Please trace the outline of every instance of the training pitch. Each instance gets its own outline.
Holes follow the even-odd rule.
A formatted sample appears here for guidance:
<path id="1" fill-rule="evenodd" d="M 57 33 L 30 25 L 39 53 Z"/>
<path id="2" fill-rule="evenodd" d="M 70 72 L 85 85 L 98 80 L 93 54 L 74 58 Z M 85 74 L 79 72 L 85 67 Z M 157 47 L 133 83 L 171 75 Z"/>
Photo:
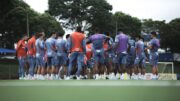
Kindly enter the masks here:
<path id="1" fill-rule="evenodd" d="M 73 80 L 69 81 L 30 81 L 10 80 L 4 80 L 0 81 L 0 101 L 180 101 L 180 81 L 135 81 L 131 80 L 127 81 L 122 81 L 118 80 L 114 81 L 108 80 L 82 80 L 78 81 Z"/>

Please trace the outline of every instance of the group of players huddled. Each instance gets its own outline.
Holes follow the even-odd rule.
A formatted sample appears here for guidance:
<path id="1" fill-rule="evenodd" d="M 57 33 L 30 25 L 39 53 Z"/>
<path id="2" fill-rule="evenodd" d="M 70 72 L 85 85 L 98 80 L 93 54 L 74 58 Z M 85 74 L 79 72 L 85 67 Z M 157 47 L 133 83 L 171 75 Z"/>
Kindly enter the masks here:
<path id="1" fill-rule="evenodd" d="M 120 29 L 114 39 L 110 37 L 110 33 L 100 34 L 100 30 L 96 29 L 93 35 L 86 37 L 84 33 L 82 32 L 81 27 L 77 27 L 75 32 L 71 34 L 66 35 L 66 40 L 63 39 L 64 33 L 53 32 L 49 38 L 46 38 L 44 32 L 38 32 L 29 39 L 26 34 L 19 41 L 16 48 L 17 55 L 19 63 L 19 80 L 25 79 L 30 80 L 58 80 L 65 79 L 63 80 L 78 79 L 76 80 L 85 79 L 107 79 L 114 80 L 119 79 L 123 80 L 125 79 L 144 80 L 146 79 L 145 75 L 146 71 L 145 64 L 148 60 L 152 67 L 152 79 L 157 81 L 158 77 L 158 70 L 157 66 L 158 60 L 158 48 L 160 47 L 160 43 L 156 36 L 156 32 L 151 32 L 152 39 L 148 42 L 144 44 L 143 39 L 140 35 L 134 36 L 136 37 L 131 37 L 126 34 Z M 26 75 L 24 67 L 28 67 Z M 28 66 L 26 65 L 28 62 Z"/>

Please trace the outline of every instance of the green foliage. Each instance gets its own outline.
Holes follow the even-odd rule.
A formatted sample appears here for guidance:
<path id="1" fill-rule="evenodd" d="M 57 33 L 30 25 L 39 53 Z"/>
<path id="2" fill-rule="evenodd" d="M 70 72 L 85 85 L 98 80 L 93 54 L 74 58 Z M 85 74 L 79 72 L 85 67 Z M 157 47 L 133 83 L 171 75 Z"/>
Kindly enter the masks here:
<path id="1" fill-rule="evenodd" d="M 147 33 L 149 33 L 153 31 L 160 32 L 160 30 L 165 24 L 165 20 L 161 21 L 155 20 L 157 21 L 155 21 L 151 19 L 143 19 L 142 22 L 142 30 Z"/>
<path id="2" fill-rule="evenodd" d="M 64 32 L 58 21 L 53 17 L 48 14 L 49 13 L 40 14 L 30 8 L 31 7 L 24 2 L 25 1 L 19 0 L 1 0 L 0 3 L 0 26 L 1 24 L 0 30 L 1 38 L 0 43 L 0 47 L 11 48 L 13 48 L 14 43 L 18 41 L 21 37 L 22 35 L 23 34 L 27 33 L 27 17 L 29 21 L 30 30 L 30 34 L 39 31 L 43 31 L 46 33 L 48 33 L 56 31 L 64 33 Z M 8 40 L 10 41 L 7 41 Z"/>
<path id="3" fill-rule="evenodd" d="M 161 32 L 161 41 L 162 47 L 166 48 L 170 48 L 172 52 L 176 52 L 179 53 L 180 51 L 180 47 L 179 49 L 180 43 L 179 39 L 180 37 L 180 18 L 176 18 L 178 19 L 175 19 L 170 22 L 162 27 Z"/>
<path id="4" fill-rule="evenodd" d="M 113 17 L 114 25 L 115 27 L 116 25 L 116 29 L 122 28 L 121 29 L 126 33 L 132 35 L 139 34 L 141 31 L 141 22 L 138 18 L 130 16 L 130 15 L 125 14 L 121 12 L 116 12 Z"/>
<path id="5" fill-rule="evenodd" d="M 40 14 L 37 16 L 33 17 L 30 23 L 30 29 L 31 33 L 35 32 L 44 31 L 47 35 L 52 32 L 59 32 L 64 33 L 64 31 L 60 25 L 60 23 L 56 21 L 56 19 L 48 14 L 49 13 L 43 13 L 45 14 Z"/>
<path id="6" fill-rule="evenodd" d="M 108 29 L 109 28 L 109 24 L 108 24 L 111 20 L 111 15 L 113 15 L 109 12 L 112 10 L 112 6 L 105 0 L 49 0 L 49 13 L 54 16 L 58 18 L 62 23 L 62 25 L 66 28 L 74 30 L 76 26 L 83 26 L 84 29 L 87 30 L 91 31 L 95 29 L 96 28 L 98 28 L 103 31 Z"/>

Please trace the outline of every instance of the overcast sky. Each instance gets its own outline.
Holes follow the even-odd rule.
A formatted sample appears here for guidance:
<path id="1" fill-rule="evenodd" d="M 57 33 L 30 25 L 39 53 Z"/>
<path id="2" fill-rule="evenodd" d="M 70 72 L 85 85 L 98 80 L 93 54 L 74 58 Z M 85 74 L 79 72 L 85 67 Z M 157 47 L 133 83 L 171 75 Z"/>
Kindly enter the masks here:
<path id="1" fill-rule="evenodd" d="M 113 12 L 120 11 L 121 11 L 125 13 L 130 14 L 132 16 L 138 17 L 140 19 L 146 19 L 151 18 L 155 20 L 166 20 L 168 23 L 171 20 L 175 18 L 179 18 L 180 16 L 180 0 L 107 0 L 113 7 Z M 48 9 L 48 0 L 23 0 L 26 2 L 35 10 L 41 13 Z"/>

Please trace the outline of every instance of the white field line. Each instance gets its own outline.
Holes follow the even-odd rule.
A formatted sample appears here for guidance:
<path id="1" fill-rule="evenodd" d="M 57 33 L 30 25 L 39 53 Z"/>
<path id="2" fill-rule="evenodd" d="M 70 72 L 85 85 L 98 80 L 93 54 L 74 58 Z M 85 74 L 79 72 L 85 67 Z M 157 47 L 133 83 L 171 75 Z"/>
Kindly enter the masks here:
<path id="1" fill-rule="evenodd" d="M 113 87 L 120 86 L 118 87 L 125 86 L 138 86 L 136 87 L 145 86 L 143 87 L 149 86 L 153 86 L 170 87 L 180 87 L 180 81 L 0 81 L 0 87 L 18 87 L 22 86 L 29 87 L 35 87 L 37 86 L 44 87 L 63 86 L 70 86 L 87 87 L 97 87 L 95 86 L 102 87 Z"/>

